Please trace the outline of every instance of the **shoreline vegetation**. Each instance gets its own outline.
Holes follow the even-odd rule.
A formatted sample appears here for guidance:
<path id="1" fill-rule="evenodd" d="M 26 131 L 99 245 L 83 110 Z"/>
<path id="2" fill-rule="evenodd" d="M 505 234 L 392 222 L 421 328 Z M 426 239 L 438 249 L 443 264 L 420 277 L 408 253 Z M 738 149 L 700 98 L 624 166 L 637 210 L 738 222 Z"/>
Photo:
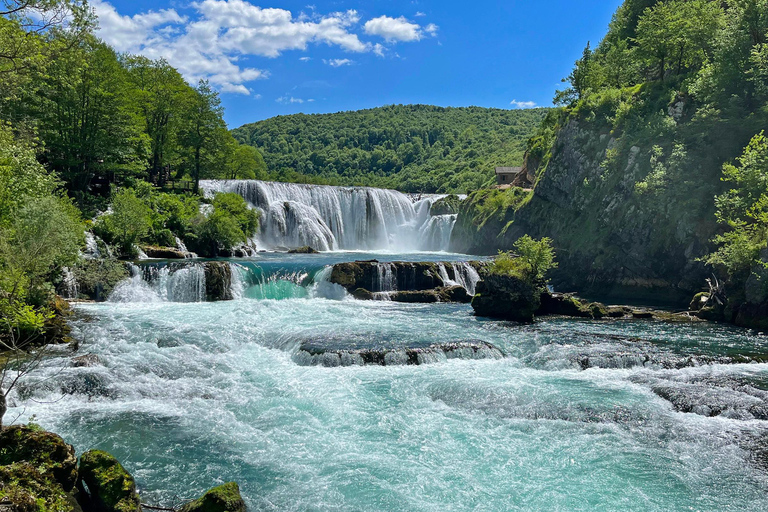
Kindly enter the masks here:
<path id="1" fill-rule="evenodd" d="M 167 259 L 249 257 L 258 249 L 251 243 L 264 219 L 235 193 L 200 194 L 200 179 L 249 179 L 325 185 L 389 187 L 403 192 L 452 194 L 432 206 L 432 216 L 455 216 L 450 249 L 458 253 L 496 256 L 490 263 L 472 263 L 481 278 L 474 293 L 443 280 L 432 263 L 410 264 L 422 279 L 387 298 L 404 303 L 469 302 L 476 315 L 525 323 L 547 314 L 596 319 L 650 319 L 666 321 L 719 321 L 768 332 L 768 78 L 768 0 L 626 0 L 615 15 L 602 42 L 587 46 L 555 100 L 557 108 L 522 111 L 401 105 L 327 115 L 279 117 L 228 131 L 217 92 L 204 80 L 191 87 L 166 61 L 118 53 L 94 36 L 95 18 L 86 3 L 78 0 L 8 1 L 0 5 L 0 294 L 0 421 L 7 410 L 6 400 L 18 382 L 39 365 L 49 344 L 70 343 L 69 306 L 60 295 L 72 279 L 88 299 L 104 301 L 118 283 L 132 276 L 126 263 L 143 254 Z M 11 504 L 15 512 L 84 511 L 133 512 L 142 507 L 132 476 L 107 452 L 85 452 L 78 460 L 71 445 L 35 426 L 0 425 L 0 507 Z M 334 265 L 331 281 L 362 301 L 376 298 L 373 261 Z M 244 512 L 245 506 L 236 483 L 227 483 L 176 509 L 180 512 Z M 230 299 L 231 267 L 216 261 L 205 264 L 206 300 Z M 578 294 L 676 305 L 677 313 L 590 302 L 548 290 L 549 284 Z M 521 164 L 527 187 L 493 188 L 493 167 Z M 445 348 L 486 352 L 481 342 Z M 312 246 L 284 248 L 295 254 L 314 254 Z M 380 365 L 384 355 L 356 354 Z"/>

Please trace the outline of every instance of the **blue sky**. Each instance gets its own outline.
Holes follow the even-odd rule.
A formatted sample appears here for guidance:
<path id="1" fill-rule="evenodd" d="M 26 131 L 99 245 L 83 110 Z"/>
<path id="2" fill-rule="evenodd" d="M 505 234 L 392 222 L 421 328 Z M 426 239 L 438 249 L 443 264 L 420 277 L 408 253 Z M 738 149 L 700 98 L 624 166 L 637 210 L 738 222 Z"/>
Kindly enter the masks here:
<path id="1" fill-rule="evenodd" d="M 318 1 L 176 0 L 91 0 L 100 21 L 100 37 L 121 51 L 165 58 L 192 82 L 205 77 L 220 91 L 229 127 L 284 114 L 338 112 L 398 103 L 515 108 L 551 104 L 551 98 L 588 41 L 598 42 L 621 0 L 598 2 L 554 0 L 492 2 L 488 1 L 404 0 L 379 1 L 359 0 Z"/>

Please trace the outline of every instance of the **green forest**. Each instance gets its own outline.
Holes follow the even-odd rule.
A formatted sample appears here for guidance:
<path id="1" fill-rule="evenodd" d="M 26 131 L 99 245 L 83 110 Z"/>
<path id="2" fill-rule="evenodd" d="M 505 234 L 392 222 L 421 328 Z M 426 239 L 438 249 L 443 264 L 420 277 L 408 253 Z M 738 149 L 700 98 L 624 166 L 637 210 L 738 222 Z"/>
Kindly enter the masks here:
<path id="1" fill-rule="evenodd" d="M 527 141 L 545 116 L 547 109 L 505 110 L 474 107 L 464 108 L 446 108 L 422 105 L 394 105 L 368 110 L 331 114 L 282 116 L 237 128 L 232 132 L 239 142 L 256 147 L 262 154 L 269 170 L 269 180 L 351 186 L 370 186 L 395 189 L 407 192 L 467 193 L 489 185 L 494 178 L 494 166 L 521 166 Z"/>

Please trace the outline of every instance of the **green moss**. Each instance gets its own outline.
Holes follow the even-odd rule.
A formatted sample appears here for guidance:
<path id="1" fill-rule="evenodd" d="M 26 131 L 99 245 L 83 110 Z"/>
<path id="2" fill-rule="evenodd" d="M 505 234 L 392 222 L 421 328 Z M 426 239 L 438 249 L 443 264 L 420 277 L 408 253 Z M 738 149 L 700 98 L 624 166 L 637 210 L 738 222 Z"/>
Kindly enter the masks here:
<path id="1" fill-rule="evenodd" d="M 73 274 L 78 284 L 79 298 L 95 300 L 105 300 L 117 284 L 130 276 L 130 273 L 124 263 L 114 259 L 98 259 L 90 260 L 84 259 L 72 269 Z"/>
<path id="2" fill-rule="evenodd" d="M 65 490 L 70 490 L 74 486 L 76 478 L 76 461 L 73 448 L 64 442 L 62 438 L 54 434 L 38 429 L 20 426 L 12 426 L 1 430 L 0 435 L 0 465 L 4 466 L 24 462 L 31 464 L 45 477 L 62 485 Z"/>
<path id="3" fill-rule="evenodd" d="M 244 512 L 246 508 L 241 496 L 238 484 L 234 482 L 230 482 L 212 489 L 207 492 L 200 498 L 183 506 L 180 512 Z"/>
<path id="4" fill-rule="evenodd" d="M 44 475 L 28 462 L 20 462 L 9 465 L 0 466 L 0 502 L 11 503 L 15 512 L 69 512 L 75 510 L 73 498 L 57 483 Z"/>
<path id="5" fill-rule="evenodd" d="M 136 488 L 134 479 L 111 454 L 102 451 L 92 450 L 82 455 L 80 462 L 80 477 L 90 491 L 91 499 L 98 503 L 107 512 L 135 512 L 139 510 L 140 503 Z"/>
<path id="6" fill-rule="evenodd" d="M 440 199 L 433 203 L 430 209 L 430 214 L 433 216 L 439 215 L 456 214 L 458 213 L 460 207 L 461 201 L 458 196 L 452 194 Z"/>

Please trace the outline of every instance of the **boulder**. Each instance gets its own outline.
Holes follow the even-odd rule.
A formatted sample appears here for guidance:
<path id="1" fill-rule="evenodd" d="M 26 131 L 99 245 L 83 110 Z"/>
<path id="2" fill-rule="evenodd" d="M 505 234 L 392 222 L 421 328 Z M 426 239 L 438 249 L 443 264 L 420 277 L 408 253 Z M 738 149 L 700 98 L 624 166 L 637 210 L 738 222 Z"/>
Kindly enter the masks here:
<path id="1" fill-rule="evenodd" d="M 141 512 L 140 501 L 134 479 L 112 455 L 103 451 L 91 450 L 81 455 L 78 485 L 83 493 L 88 496 L 88 504 L 94 511 L 103 512 Z"/>
<path id="2" fill-rule="evenodd" d="M 707 292 L 700 292 L 695 295 L 691 301 L 689 306 L 689 310 L 693 312 L 698 312 L 708 305 L 708 302 L 711 295 Z"/>
<path id="3" fill-rule="evenodd" d="M 233 300 L 231 285 L 232 281 L 232 273 L 230 265 L 225 262 L 206 262 L 204 265 L 205 272 L 206 298 L 209 301 Z"/>
<path id="4" fill-rule="evenodd" d="M 541 290 L 534 285 L 518 277 L 494 274 L 490 274 L 477 284 L 476 293 L 471 303 L 476 315 L 480 316 L 527 323 L 532 322 L 535 314 L 541 305 Z"/>
<path id="5" fill-rule="evenodd" d="M 18 462 L 8 465 L 0 466 L 0 509 L 4 512 L 82 512 L 74 496 L 63 489 L 61 485 L 39 471 L 33 464 L 26 462 Z"/>
<path id="6" fill-rule="evenodd" d="M 305 246 L 297 248 L 291 249 L 287 253 L 289 254 L 319 254 L 319 251 L 318 251 L 313 248 L 309 246 Z"/>
<path id="7" fill-rule="evenodd" d="M 238 483 L 230 482 L 207 491 L 202 497 L 183 506 L 179 512 L 246 512 L 247 508 L 241 496 Z"/>
<path id="8" fill-rule="evenodd" d="M 454 214 L 458 214 L 461 203 L 461 199 L 456 195 L 452 194 L 435 201 L 430 208 L 430 215 L 434 216 Z"/>
<path id="9" fill-rule="evenodd" d="M 59 436 L 36 427 L 20 426 L 10 426 L 0 431 L 0 465 L 6 466 L 18 463 L 27 463 L 32 465 L 41 476 L 58 484 L 65 491 L 72 491 L 77 479 L 77 473 L 76 458 L 74 448 L 68 444 Z"/>
<path id="10" fill-rule="evenodd" d="M 149 258 L 166 259 L 184 259 L 190 254 L 173 247 L 149 246 L 145 246 L 141 248 Z"/>
<path id="11" fill-rule="evenodd" d="M 382 275 L 391 274 L 395 290 L 401 291 L 418 291 L 431 290 L 445 285 L 440 275 L 437 264 L 433 262 L 397 262 L 381 263 L 375 260 L 341 263 L 334 265 L 331 273 L 330 282 L 340 285 L 352 293 L 359 287 L 373 292 L 392 291 L 384 288 L 382 281 Z M 452 264 L 446 263 L 446 268 Z"/>
<path id="12" fill-rule="evenodd" d="M 93 354 L 86 354 L 72 358 L 72 366 L 80 368 L 85 367 L 92 367 L 101 365 L 101 360 L 97 355 Z"/>

